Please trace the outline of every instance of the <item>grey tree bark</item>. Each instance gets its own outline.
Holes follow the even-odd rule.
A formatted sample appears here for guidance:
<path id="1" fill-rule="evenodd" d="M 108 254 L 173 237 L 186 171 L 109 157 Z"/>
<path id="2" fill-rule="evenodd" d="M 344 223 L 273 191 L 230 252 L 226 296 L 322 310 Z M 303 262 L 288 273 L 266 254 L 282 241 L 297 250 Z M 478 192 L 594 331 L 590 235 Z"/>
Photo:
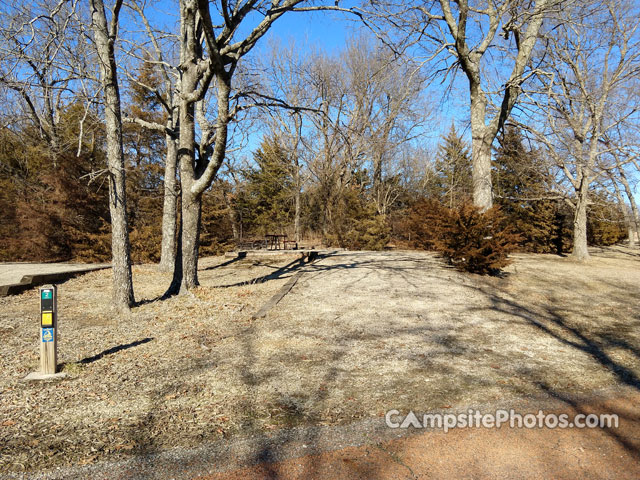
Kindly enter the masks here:
<path id="1" fill-rule="evenodd" d="M 125 181 L 125 164 L 122 139 L 122 118 L 118 80 L 114 49 L 117 38 L 119 12 L 122 5 L 122 0 L 116 0 L 111 13 L 111 21 L 107 21 L 103 0 L 90 0 L 93 31 L 96 49 L 100 65 L 101 80 L 104 94 L 107 153 L 107 166 L 109 178 L 109 200 L 112 234 L 113 299 L 115 308 L 122 311 L 128 310 L 134 304 L 134 294 L 132 281 Z"/>
<path id="2" fill-rule="evenodd" d="M 611 173 L 609 177 L 614 188 L 615 195 L 622 213 L 625 224 L 627 228 L 628 236 L 628 243 L 631 249 L 635 247 L 635 223 L 629 208 L 627 207 L 626 203 L 615 178 Z"/>
<path id="3" fill-rule="evenodd" d="M 242 239 L 241 230 L 241 225 L 239 215 L 233 200 L 230 198 L 229 193 L 224 187 L 223 189 L 223 197 L 227 211 L 228 216 L 229 220 L 232 230 L 234 241 L 238 242 Z"/>
<path id="4" fill-rule="evenodd" d="M 295 8 L 302 0 L 277 0 L 267 1 L 251 0 L 230 5 L 225 0 L 219 3 L 206 0 L 180 0 L 181 33 L 180 64 L 181 75 L 179 101 L 180 116 L 178 158 L 182 188 L 182 281 L 180 289 L 182 293 L 192 290 L 198 283 L 197 269 L 202 195 L 214 180 L 225 158 L 228 139 L 228 126 L 241 107 L 236 106 L 231 110 L 232 79 L 240 59 L 250 52 L 278 18 L 290 11 L 344 10 L 334 6 L 328 7 L 313 6 Z M 216 117 L 210 125 L 200 122 L 201 138 L 197 146 L 195 137 L 196 115 L 195 104 L 204 101 L 211 84 L 215 87 Z M 257 20 L 257 24 L 244 35 L 238 35 L 241 25 Z M 210 4 L 214 3 L 217 22 L 212 22 Z M 261 12 L 258 16 L 251 16 L 256 12 Z M 204 120 L 204 115 L 199 115 L 200 120 Z"/>
<path id="5" fill-rule="evenodd" d="M 164 176 L 164 192 L 162 230 L 161 252 L 160 269 L 164 271 L 172 271 L 175 265 L 176 250 L 177 222 L 177 200 L 178 196 L 177 167 L 177 150 L 176 141 L 172 136 L 167 134 L 165 137 L 166 147 L 166 154 Z"/>
<path id="6" fill-rule="evenodd" d="M 457 1 L 457 19 L 455 17 L 450 0 L 439 0 L 443 17 L 430 16 L 435 19 L 444 19 L 453 40 L 452 49 L 469 82 L 472 144 L 473 188 L 473 200 L 475 205 L 485 211 L 493 206 L 491 170 L 491 145 L 510 114 L 519 96 L 521 84 L 525 81 L 524 72 L 529 62 L 548 8 L 556 2 L 552 0 L 537 0 L 531 12 L 519 11 L 524 9 L 511 1 L 489 2 L 484 10 L 478 10 L 469 6 L 467 1 Z M 511 33 L 515 38 L 517 51 L 510 76 L 504 86 L 498 111 L 489 119 L 487 113 L 488 97 L 482 86 L 483 82 L 481 64 L 482 58 L 493 43 L 498 30 L 501 25 L 506 37 Z M 469 45 L 467 23 L 472 15 L 485 19 L 486 29 L 482 39 L 474 46 Z M 504 18 L 508 13 L 509 19 Z"/>
<path id="7" fill-rule="evenodd" d="M 573 245 L 572 256 L 576 259 L 582 261 L 589 259 L 590 255 L 588 251 L 587 234 L 587 217 L 588 195 L 588 188 L 589 182 L 583 182 L 581 188 L 577 191 L 574 214 L 573 225 Z"/>
<path id="8" fill-rule="evenodd" d="M 130 80 L 135 81 L 157 98 L 164 108 L 167 115 L 166 123 L 163 125 L 138 118 L 129 118 L 125 120 L 137 123 L 146 128 L 165 132 L 166 153 L 164 175 L 164 191 L 162 225 L 161 256 L 159 267 L 162 271 L 172 271 L 175 267 L 177 251 L 177 209 L 179 194 L 179 182 L 177 178 L 177 155 L 176 124 L 178 113 L 178 108 L 175 101 L 178 81 L 174 73 L 175 68 L 166 61 L 166 56 L 158 37 L 167 35 L 159 32 L 152 26 L 145 9 L 148 6 L 143 3 L 133 2 L 127 5 L 136 12 L 148 37 L 150 48 L 144 48 L 145 55 L 155 63 L 161 74 L 164 91 L 160 91 L 159 85 L 143 85 L 136 79 L 130 76 Z"/>
<path id="9" fill-rule="evenodd" d="M 193 288 L 198 285 L 197 272 L 197 262 L 199 247 L 199 230 L 201 210 L 201 197 L 192 189 L 195 182 L 195 148 L 196 143 L 195 130 L 195 101 L 199 99 L 191 96 L 196 92 L 202 73 L 198 69 L 201 56 L 196 28 L 197 5 L 195 1 L 181 0 L 180 4 L 181 12 L 181 52 L 180 56 L 182 75 L 180 83 L 180 90 L 178 164 L 180 169 L 182 190 L 181 210 L 182 214 L 182 274 L 180 291 L 184 292 Z"/>
<path id="10" fill-rule="evenodd" d="M 295 160 L 295 178 L 294 178 L 296 190 L 295 191 L 295 195 L 294 230 L 295 242 L 299 245 L 301 238 L 301 192 L 302 188 L 301 175 L 301 167 L 297 158 Z"/>
<path id="11" fill-rule="evenodd" d="M 637 204 L 632 190 L 628 181 L 627 176 L 622 166 L 618 163 L 618 171 L 619 177 L 630 205 L 631 212 L 629 214 L 629 246 L 633 249 L 636 245 L 636 237 L 640 232 L 640 219 Z"/>

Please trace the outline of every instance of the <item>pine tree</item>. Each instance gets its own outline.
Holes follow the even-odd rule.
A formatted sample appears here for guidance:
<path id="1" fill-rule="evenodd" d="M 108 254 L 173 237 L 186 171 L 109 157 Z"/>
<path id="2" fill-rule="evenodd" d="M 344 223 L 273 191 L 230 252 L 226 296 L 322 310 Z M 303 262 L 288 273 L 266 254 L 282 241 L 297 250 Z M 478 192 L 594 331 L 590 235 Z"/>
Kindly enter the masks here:
<path id="1" fill-rule="evenodd" d="M 443 204 L 451 208 L 456 208 L 472 195 L 472 178 L 471 161 L 468 148 L 464 141 L 456 130 L 453 122 L 451 128 L 447 136 L 443 137 L 443 143 L 439 146 L 435 164 L 436 175 L 435 176 L 435 191 L 439 196 Z"/>
<path id="2" fill-rule="evenodd" d="M 493 181 L 496 204 L 500 205 L 502 210 L 521 237 L 521 245 L 525 250 L 542 253 L 556 251 L 558 254 L 563 242 L 561 237 L 571 232 L 565 232 L 563 222 L 562 207 L 557 200 L 550 200 L 550 184 L 542 159 L 537 151 L 526 149 L 520 132 L 513 127 L 508 127 L 500 139 L 500 143 L 495 156 L 493 168 Z"/>
<path id="3" fill-rule="evenodd" d="M 244 173 L 245 181 L 244 188 L 238 200 L 238 205 L 242 212 L 244 229 L 260 235 L 284 232 L 285 228 L 292 224 L 293 218 L 293 202 L 295 187 L 291 162 L 288 153 L 276 138 L 264 139 L 254 156 L 255 167 L 249 169 Z"/>
<path id="4" fill-rule="evenodd" d="M 146 128 L 134 123 L 124 123 L 123 139 L 128 170 L 126 180 L 131 248 L 131 255 L 134 262 L 155 262 L 159 260 L 162 231 L 162 201 L 165 152 L 165 136 L 163 132 Z M 160 88 L 162 84 L 155 64 L 144 61 L 129 85 L 129 104 L 123 107 L 127 115 L 134 118 L 139 118 L 151 123 L 164 124 L 166 120 L 166 114 L 162 108 L 160 98 L 144 86 Z"/>

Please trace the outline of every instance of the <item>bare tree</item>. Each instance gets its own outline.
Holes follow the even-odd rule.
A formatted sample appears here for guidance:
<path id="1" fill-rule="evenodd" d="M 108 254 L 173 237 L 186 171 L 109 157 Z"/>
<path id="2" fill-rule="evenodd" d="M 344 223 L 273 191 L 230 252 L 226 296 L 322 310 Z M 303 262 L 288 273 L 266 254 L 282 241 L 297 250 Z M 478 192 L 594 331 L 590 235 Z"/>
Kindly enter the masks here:
<path id="1" fill-rule="evenodd" d="M 294 83 L 299 95 L 289 96 L 293 102 L 303 100 L 305 117 L 287 115 L 282 122 L 288 122 L 286 129 L 288 138 L 301 139 L 302 152 L 297 158 L 306 158 L 306 167 L 322 212 L 320 220 L 323 236 L 334 235 L 340 228 L 343 201 L 358 183 L 379 215 L 386 215 L 390 204 L 399 196 L 404 147 L 415 141 L 423 131 L 421 128 L 429 111 L 424 102 L 419 68 L 404 58 L 395 58 L 389 51 L 374 44 L 366 37 L 358 37 L 348 42 L 345 50 L 334 56 L 321 53 L 308 56 L 306 61 L 295 67 L 279 65 L 278 69 L 288 72 L 288 77 L 278 76 L 278 85 Z M 293 69 L 305 75 L 290 74 Z M 278 53 L 278 59 L 289 57 Z"/>
<path id="2" fill-rule="evenodd" d="M 307 66 L 305 73 L 308 91 L 312 96 L 311 102 L 318 114 L 310 116 L 311 124 L 309 137 L 304 148 L 309 152 L 308 167 L 310 175 L 316 185 L 322 209 L 321 222 L 322 233 L 325 238 L 335 229 L 340 202 L 348 188 L 352 183 L 354 173 L 362 167 L 364 154 L 363 125 L 355 115 L 356 107 L 350 94 L 346 77 L 346 69 L 341 59 L 318 53 Z"/>
<path id="3" fill-rule="evenodd" d="M 635 248 L 635 236 L 637 231 L 634 219 L 631 212 L 624 199 L 619 186 L 614 175 L 609 172 L 609 179 L 612 186 L 626 226 L 628 233 L 628 243 L 631 248 Z"/>
<path id="4" fill-rule="evenodd" d="M 359 37 L 350 43 L 343 55 L 342 60 L 345 66 L 346 87 L 353 118 L 354 134 L 359 135 L 363 151 L 371 167 L 372 177 L 372 196 L 379 214 L 385 215 L 390 204 L 397 194 L 397 185 L 389 179 L 394 177 L 397 157 L 403 144 L 412 142 L 424 134 L 423 127 L 431 114 L 423 95 L 425 80 L 422 75 L 420 66 L 405 57 L 396 57 L 387 49 L 379 45 L 372 44 L 368 37 Z"/>
<path id="5" fill-rule="evenodd" d="M 623 158 L 616 149 L 611 152 L 613 159 L 613 168 L 607 170 L 608 176 L 614 189 L 615 194 L 623 214 L 628 231 L 628 243 L 631 248 L 636 247 L 636 237 L 640 231 L 639 226 L 640 219 L 638 215 L 638 210 L 634 195 L 629 181 L 627 172 L 625 170 L 626 166 L 632 165 L 636 159 L 635 155 Z M 625 201 L 621 191 L 624 190 L 627 200 Z M 622 185 L 622 190 L 619 186 Z"/>
<path id="6" fill-rule="evenodd" d="M 104 97 L 107 152 L 107 164 L 109 179 L 109 202 L 112 231 L 112 258 L 114 306 L 120 310 L 127 310 L 134 304 L 134 296 L 132 280 L 127 212 L 126 208 L 125 163 L 123 148 L 121 103 L 115 55 L 115 45 L 117 40 L 119 16 L 123 0 L 116 0 L 110 11 L 110 20 L 107 19 L 103 0 L 91 0 L 91 27 L 94 37 L 96 51 L 100 66 L 100 74 Z"/>
<path id="7" fill-rule="evenodd" d="M 166 113 L 166 119 L 163 125 L 140 118 L 126 118 L 127 121 L 136 123 L 146 128 L 162 132 L 165 136 L 166 151 L 164 173 L 164 191 L 160 269 L 166 271 L 173 271 L 176 262 L 177 218 L 177 210 L 180 186 L 177 177 L 177 157 L 178 89 L 179 83 L 178 67 L 171 62 L 171 56 L 166 52 L 167 48 L 162 43 L 161 38 L 168 38 L 174 40 L 175 35 L 165 32 L 159 32 L 151 23 L 145 4 L 137 2 L 133 2 L 125 4 L 136 13 L 141 25 L 147 36 L 147 44 L 135 40 L 129 50 L 129 55 L 135 55 L 138 61 L 152 62 L 160 74 L 161 84 L 140 84 L 140 80 L 128 74 L 130 81 L 137 83 L 155 97 Z M 170 45 L 176 44 L 173 40 Z"/>
<path id="8" fill-rule="evenodd" d="M 119 91 L 114 49 L 118 31 L 118 18 L 122 2 L 116 1 L 111 11 L 111 19 L 108 21 L 102 0 L 90 2 L 91 20 L 85 19 L 76 2 L 60 2 L 50 5 L 16 6 L 11 26 L 2 29 L 8 47 L 3 53 L 2 84 L 17 92 L 32 121 L 50 147 L 50 155 L 55 167 L 56 156 L 70 145 L 61 145 L 62 137 L 58 125 L 63 110 L 72 102 L 84 99 L 87 104 L 84 118 L 80 119 L 80 138 L 78 142 L 78 156 L 83 145 L 84 121 L 96 97 L 95 93 L 89 94 L 88 83 L 95 81 L 92 57 L 97 56 L 105 105 L 105 115 L 109 185 L 109 201 L 112 231 L 113 294 L 115 308 L 127 311 L 134 301 L 130 261 L 122 132 Z M 85 42 L 87 27 L 93 32 L 93 42 Z M 90 53 L 87 47 L 92 43 L 96 51 Z"/>
<path id="9" fill-rule="evenodd" d="M 0 44 L 0 85 L 16 93 L 18 109 L 11 110 L 12 122 L 19 122 L 21 116 L 35 127 L 49 147 L 48 154 L 52 163 L 56 166 L 56 156 L 71 145 L 62 145 L 59 123 L 63 111 L 74 98 L 73 85 L 79 80 L 76 65 L 79 61 L 87 62 L 89 55 L 82 37 L 75 39 L 72 46 L 70 39 L 78 32 L 76 12 L 76 2 L 61 2 L 51 5 L 33 2 L 25 5 L 17 5 L 9 7 L 4 11 L 0 33 L 3 40 Z"/>
<path id="10" fill-rule="evenodd" d="M 309 68 L 310 56 L 304 56 L 300 54 L 300 48 L 294 43 L 290 43 L 287 47 L 283 48 L 277 45 L 272 46 L 271 54 L 265 67 L 265 84 L 264 91 L 269 93 L 269 98 L 278 99 L 278 105 L 270 101 L 262 111 L 268 120 L 271 137 L 277 138 L 291 161 L 290 166 L 294 184 L 294 240 L 299 243 L 301 239 L 301 231 L 302 191 L 306 178 L 304 168 L 307 139 L 305 137 L 306 130 L 310 127 L 308 116 L 318 114 L 314 109 L 313 98 L 313 91 L 306 82 L 307 78 L 303 73 Z"/>
<path id="11" fill-rule="evenodd" d="M 546 48 L 540 52 L 541 68 L 546 73 L 539 76 L 540 89 L 529 97 L 542 116 L 546 129 L 536 128 L 532 121 L 529 126 L 570 185 L 571 193 L 565 198 L 574 210 L 573 228 L 574 232 L 573 256 L 580 260 L 588 260 L 587 237 L 587 212 L 590 188 L 594 180 L 616 166 L 607 165 L 607 155 L 615 153 L 621 146 L 610 143 L 607 139 L 625 124 L 635 119 L 638 109 L 638 99 L 626 92 L 628 85 L 637 75 L 640 64 L 640 39 L 638 35 L 639 20 L 631 2 L 623 0 L 603 0 L 575 6 L 565 11 L 567 21 L 545 34 Z"/>
<path id="12" fill-rule="evenodd" d="M 527 70 L 544 19 L 559 0 L 538 0 L 534 2 L 519 0 L 488 1 L 448 0 L 439 0 L 428 2 L 371 2 L 374 8 L 365 15 L 371 22 L 380 21 L 393 32 L 400 32 L 400 44 L 405 48 L 417 45 L 427 49 L 430 61 L 441 57 L 446 64 L 436 73 L 450 74 L 461 68 L 468 82 L 472 141 L 473 193 L 474 204 L 484 210 L 492 207 L 491 158 L 491 147 L 498 133 L 503 127 L 518 99 L 522 85 L 531 75 L 531 70 Z M 378 29 L 378 36 L 389 38 Z M 506 52 L 498 62 L 499 52 Z M 493 60 L 488 66 L 488 57 Z"/>
<path id="13" fill-rule="evenodd" d="M 179 134 L 178 157 L 182 187 L 182 272 L 181 291 L 187 291 L 198 285 L 197 270 L 202 196 L 215 178 L 225 158 L 230 124 L 243 108 L 239 102 L 245 96 L 240 92 L 234 92 L 233 80 L 238 68 L 239 63 L 282 15 L 291 11 L 346 10 L 334 5 L 324 6 L 304 6 L 302 0 L 275 0 L 271 1 L 245 0 L 236 2 L 197 0 L 180 0 L 181 33 L 180 59 Z M 210 86 L 214 87 L 210 98 L 215 105 L 215 120 L 202 122 L 204 105 L 197 111 L 196 106 L 205 99 Z M 200 127 L 200 141 L 196 142 L 196 118 Z"/>

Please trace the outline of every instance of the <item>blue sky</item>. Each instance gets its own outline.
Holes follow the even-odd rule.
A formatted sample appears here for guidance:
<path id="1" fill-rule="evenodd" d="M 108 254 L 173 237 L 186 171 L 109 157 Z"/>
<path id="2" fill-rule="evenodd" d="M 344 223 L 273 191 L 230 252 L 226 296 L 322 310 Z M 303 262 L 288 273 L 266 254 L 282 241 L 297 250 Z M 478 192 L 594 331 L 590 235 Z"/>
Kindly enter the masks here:
<path id="1" fill-rule="evenodd" d="M 260 55 L 260 51 L 268 51 L 270 44 L 276 41 L 282 46 L 293 40 L 304 51 L 316 50 L 320 49 L 328 53 L 336 53 L 343 49 L 350 38 L 361 34 L 372 35 L 368 28 L 363 25 L 355 16 L 340 12 L 310 12 L 298 13 L 292 12 L 281 17 L 260 41 L 256 47 L 254 54 Z M 438 111 L 434 118 L 433 124 L 428 126 L 428 133 L 425 137 L 425 142 L 434 147 L 438 143 L 440 136 L 447 133 L 450 127 L 452 117 L 456 118 L 456 124 L 460 131 L 464 131 L 464 125 L 459 125 L 459 119 L 469 116 L 465 99 L 466 91 L 462 90 L 463 97 L 454 94 L 448 101 L 441 104 L 441 91 L 445 87 L 437 85 L 434 92 L 434 105 L 438 105 Z"/>
<path id="2" fill-rule="evenodd" d="M 339 52 L 344 47 L 349 37 L 368 31 L 355 17 L 346 13 L 334 12 L 310 12 L 300 13 L 290 12 L 279 18 L 257 45 L 253 55 L 259 55 L 269 49 L 274 40 L 283 45 L 293 40 L 304 51 L 321 49 L 329 53 Z M 432 103 L 436 109 L 433 123 L 428 126 L 429 131 L 423 140 L 428 147 L 435 148 L 441 136 L 447 133 L 453 119 L 459 131 L 470 141 L 469 126 L 468 88 L 463 75 L 459 75 L 451 92 L 447 97 L 443 97 L 448 81 L 436 80 L 430 89 Z M 161 12 L 175 12 L 175 3 L 171 0 L 161 0 L 159 4 Z M 260 133 L 256 133 L 246 150 L 255 150 L 260 140 Z M 636 192 L 636 200 L 640 202 L 640 192 Z M 349 2 L 341 2 L 341 6 L 348 6 Z"/>
<path id="3" fill-rule="evenodd" d="M 257 46 L 258 51 L 263 48 L 267 48 L 270 41 L 277 39 L 282 45 L 294 38 L 297 45 L 304 49 L 308 49 L 313 46 L 329 52 L 335 52 L 341 50 L 350 36 L 356 35 L 360 32 L 368 32 L 367 28 L 346 13 L 328 12 L 316 13 L 293 13 L 285 15 L 278 20 Z M 453 118 L 459 132 L 463 132 L 469 142 L 470 136 L 468 129 L 469 116 L 468 105 L 468 88 L 465 80 L 461 74 L 454 84 L 451 94 L 446 98 L 442 97 L 448 80 L 441 84 L 437 80 L 431 88 L 431 93 L 437 106 L 436 116 L 433 124 L 429 126 L 430 132 L 424 141 L 433 148 L 439 141 L 440 137 L 448 132 Z M 636 202 L 640 203 L 640 189 L 635 189 Z"/>
<path id="4" fill-rule="evenodd" d="M 312 12 L 310 13 L 293 13 L 287 14 L 280 18 L 262 40 L 262 46 L 271 38 L 278 38 L 284 42 L 294 37 L 299 44 L 309 46 L 315 45 L 327 51 L 334 51 L 342 48 L 345 44 L 347 38 L 364 27 L 347 18 L 347 14 L 332 12 Z"/>

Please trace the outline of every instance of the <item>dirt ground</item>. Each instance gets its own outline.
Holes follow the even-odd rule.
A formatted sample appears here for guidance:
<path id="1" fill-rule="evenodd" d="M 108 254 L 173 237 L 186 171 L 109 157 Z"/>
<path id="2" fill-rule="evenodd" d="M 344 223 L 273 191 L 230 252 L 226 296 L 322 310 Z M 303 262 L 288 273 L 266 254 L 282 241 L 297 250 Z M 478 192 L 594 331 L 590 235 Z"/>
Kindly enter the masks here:
<path id="1" fill-rule="evenodd" d="M 461 274 L 428 252 L 341 252 L 302 267 L 292 256 L 234 261 L 222 258 L 204 259 L 201 264 L 201 286 L 194 295 L 156 301 L 170 280 L 151 266 L 134 267 L 136 294 L 142 301 L 127 318 L 113 318 L 110 312 L 110 272 L 95 272 L 60 284 L 60 360 L 71 379 L 53 383 L 24 383 L 21 378 L 38 367 L 37 290 L 0 300 L 0 353 L 4 371 L 0 383 L 0 472 L 19 472 L 129 458 L 182 448 L 186 449 L 311 427 L 328 428 L 372 422 L 379 426 L 385 411 L 454 412 L 556 398 L 588 397 L 595 394 L 617 397 L 640 391 L 640 254 L 620 247 L 595 251 L 593 260 L 585 265 L 552 255 L 519 255 L 501 278 Z M 252 321 L 251 316 L 300 268 L 305 270 L 295 286 L 266 317 Z M 211 470 L 227 469 L 231 458 L 210 458 Z M 253 456 L 253 462 L 274 460 L 279 452 Z M 630 441 L 638 458 L 637 438 Z"/>
<path id="2" fill-rule="evenodd" d="M 640 393 L 611 400 L 580 404 L 576 403 L 555 412 L 573 418 L 580 414 L 595 415 L 615 413 L 622 419 L 617 429 L 580 430 L 572 429 L 555 430 L 545 429 L 454 429 L 445 434 L 441 431 L 418 433 L 394 440 L 350 447 L 292 458 L 278 462 L 267 462 L 245 468 L 199 477 L 198 480 L 248 480 L 267 479 L 290 480 L 405 480 L 432 479 L 445 480 L 544 479 L 564 480 L 587 479 L 632 480 L 640 479 L 640 462 L 638 456 L 640 445 Z"/>

